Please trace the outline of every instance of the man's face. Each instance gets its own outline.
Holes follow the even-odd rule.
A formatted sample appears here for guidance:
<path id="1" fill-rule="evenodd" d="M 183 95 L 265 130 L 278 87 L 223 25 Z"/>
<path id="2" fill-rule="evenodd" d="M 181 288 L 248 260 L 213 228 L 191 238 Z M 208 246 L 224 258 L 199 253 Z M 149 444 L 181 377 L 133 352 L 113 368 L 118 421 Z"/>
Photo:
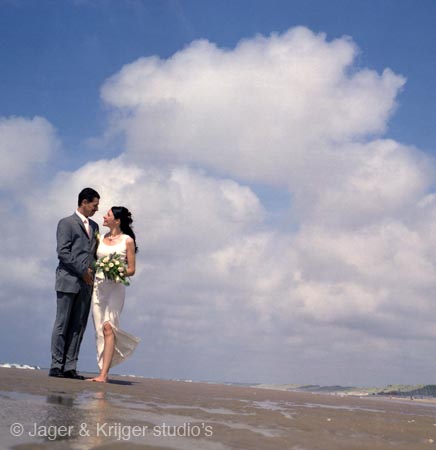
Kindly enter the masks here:
<path id="1" fill-rule="evenodd" d="M 90 202 L 86 200 L 83 200 L 82 205 L 85 217 L 90 217 L 94 215 L 96 211 L 98 211 L 99 202 L 99 198 L 95 198 Z"/>

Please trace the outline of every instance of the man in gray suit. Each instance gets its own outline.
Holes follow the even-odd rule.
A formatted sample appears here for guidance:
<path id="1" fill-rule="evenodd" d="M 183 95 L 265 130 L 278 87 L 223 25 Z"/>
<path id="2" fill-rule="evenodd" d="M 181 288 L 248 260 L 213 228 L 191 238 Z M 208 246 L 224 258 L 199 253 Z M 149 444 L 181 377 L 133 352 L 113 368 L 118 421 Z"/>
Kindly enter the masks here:
<path id="1" fill-rule="evenodd" d="M 56 273 L 57 308 L 56 317 L 53 329 L 51 345 L 52 358 L 49 376 L 79 379 L 85 379 L 76 370 L 79 351 L 89 315 L 94 275 L 93 267 L 95 263 L 98 227 L 97 223 L 89 219 L 98 209 L 100 196 L 93 188 L 84 188 L 78 196 L 78 208 L 73 215 L 60 220 L 57 229 L 57 251 L 59 262 Z"/>

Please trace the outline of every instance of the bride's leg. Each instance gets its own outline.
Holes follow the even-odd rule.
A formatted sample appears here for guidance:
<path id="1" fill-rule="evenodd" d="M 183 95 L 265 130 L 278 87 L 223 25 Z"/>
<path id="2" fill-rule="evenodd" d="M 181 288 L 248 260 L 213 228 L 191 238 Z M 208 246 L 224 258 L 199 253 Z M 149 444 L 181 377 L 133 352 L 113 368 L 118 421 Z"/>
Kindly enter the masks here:
<path id="1" fill-rule="evenodd" d="M 107 382 L 109 369 L 111 364 L 114 352 L 115 340 L 115 336 L 111 325 L 108 321 L 103 324 L 104 341 L 103 360 L 103 365 L 100 373 L 98 377 L 91 379 L 91 381 L 102 382 Z"/>
<path id="2" fill-rule="evenodd" d="M 101 375 L 103 375 L 107 377 L 112 360 L 114 352 L 115 340 L 115 335 L 112 328 L 111 324 L 109 322 L 105 322 L 103 328 L 105 340 L 103 355 L 103 366 L 101 371 Z"/>

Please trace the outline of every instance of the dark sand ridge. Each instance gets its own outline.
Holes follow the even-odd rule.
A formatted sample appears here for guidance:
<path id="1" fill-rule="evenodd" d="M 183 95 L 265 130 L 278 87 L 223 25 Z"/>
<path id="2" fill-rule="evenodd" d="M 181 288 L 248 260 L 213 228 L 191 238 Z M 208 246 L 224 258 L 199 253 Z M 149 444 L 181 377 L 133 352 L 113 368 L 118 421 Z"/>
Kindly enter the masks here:
<path id="1" fill-rule="evenodd" d="M 83 381 L 49 378 L 46 371 L 0 368 L 0 448 L 33 449 L 184 449 L 219 450 L 233 449 L 268 450 L 377 450 L 382 449 L 415 450 L 436 448 L 436 407 L 431 404 L 417 404 L 413 402 L 401 402 L 380 398 L 357 398 L 222 385 L 124 377 L 114 377 L 111 383 L 104 385 Z M 23 427 L 15 425 L 14 431 L 23 433 L 17 437 L 12 435 L 10 426 L 16 422 Z M 31 436 L 36 430 L 41 436 Z"/>

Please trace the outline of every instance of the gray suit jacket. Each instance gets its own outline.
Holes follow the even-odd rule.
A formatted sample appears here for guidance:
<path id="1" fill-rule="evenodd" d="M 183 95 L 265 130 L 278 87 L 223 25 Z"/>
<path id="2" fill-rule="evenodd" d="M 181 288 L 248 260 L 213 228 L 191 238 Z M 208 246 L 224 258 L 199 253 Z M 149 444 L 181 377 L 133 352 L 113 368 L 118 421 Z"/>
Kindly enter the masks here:
<path id="1" fill-rule="evenodd" d="M 57 229 L 57 251 L 59 262 L 56 272 L 56 291 L 71 293 L 77 293 L 83 288 L 87 286 L 82 277 L 89 267 L 93 268 L 95 262 L 97 242 L 96 235 L 99 229 L 97 223 L 89 219 L 90 231 L 91 236 L 89 238 L 83 223 L 78 215 L 74 213 L 73 215 L 60 220 Z"/>

